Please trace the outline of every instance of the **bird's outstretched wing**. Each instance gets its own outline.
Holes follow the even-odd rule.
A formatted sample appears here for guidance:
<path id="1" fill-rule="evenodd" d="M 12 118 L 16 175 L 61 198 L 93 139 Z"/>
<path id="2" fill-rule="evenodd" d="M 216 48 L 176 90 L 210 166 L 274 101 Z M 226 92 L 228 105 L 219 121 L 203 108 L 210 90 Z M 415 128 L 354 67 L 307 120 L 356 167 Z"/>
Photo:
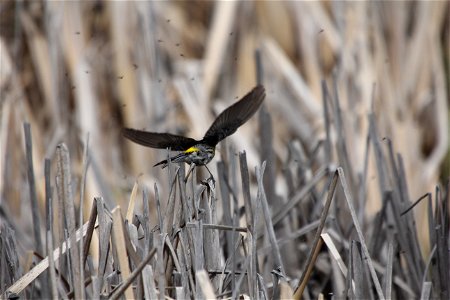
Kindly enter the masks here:
<path id="1" fill-rule="evenodd" d="M 223 111 L 216 119 L 207 131 L 202 141 L 209 145 L 214 146 L 226 137 L 232 134 L 254 114 L 263 102 L 265 95 L 265 90 L 262 85 L 258 85 L 240 100 Z"/>
<path id="2" fill-rule="evenodd" d="M 128 128 L 122 128 L 122 135 L 128 139 L 138 144 L 149 147 L 162 149 L 169 148 L 175 151 L 183 151 L 195 145 L 197 142 L 195 139 L 166 133 L 158 133 L 150 132 Z"/>

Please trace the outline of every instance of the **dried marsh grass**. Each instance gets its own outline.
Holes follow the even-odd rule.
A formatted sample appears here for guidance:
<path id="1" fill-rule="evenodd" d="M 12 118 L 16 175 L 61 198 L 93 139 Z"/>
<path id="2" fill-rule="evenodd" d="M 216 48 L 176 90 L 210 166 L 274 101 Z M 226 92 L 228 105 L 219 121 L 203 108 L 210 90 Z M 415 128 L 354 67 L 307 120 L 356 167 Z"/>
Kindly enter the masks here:
<path id="1" fill-rule="evenodd" d="M 0 2 L 0 290 L 3 298 L 142 298 L 151 299 L 224 298 L 353 298 L 358 299 L 449 298 L 449 115 L 450 8 L 448 2 L 173 2 L 75 2 Z M 266 86 L 266 101 L 258 114 L 229 138 L 222 142 L 210 167 L 217 182 L 203 181 L 207 173 L 199 167 L 186 179 L 185 165 L 172 165 L 163 170 L 151 167 L 155 162 L 167 156 L 167 152 L 148 149 L 124 141 L 119 132 L 123 126 L 201 137 L 217 114 L 258 83 Z"/>

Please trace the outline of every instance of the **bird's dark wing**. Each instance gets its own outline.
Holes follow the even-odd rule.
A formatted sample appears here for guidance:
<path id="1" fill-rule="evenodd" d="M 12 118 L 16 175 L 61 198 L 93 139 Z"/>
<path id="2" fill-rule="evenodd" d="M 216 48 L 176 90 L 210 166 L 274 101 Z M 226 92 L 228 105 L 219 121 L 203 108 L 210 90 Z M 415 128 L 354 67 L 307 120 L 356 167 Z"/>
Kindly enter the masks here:
<path id="1" fill-rule="evenodd" d="M 263 102 L 265 95 L 265 90 L 262 85 L 258 85 L 240 100 L 223 111 L 215 120 L 206 133 L 202 141 L 209 145 L 214 146 L 226 137 L 232 134 L 254 114 Z"/>
<path id="2" fill-rule="evenodd" d="M 162 149 L 169 148 L 176 151 L 183 151 L 195 145 L 197 142 L 195 139 L 166 133 L 157 133 L 138 130 L 133 129 L 129 128 L 122 128 L 122 135 L 128 139 L 138 144 L 149 147 Z"/>

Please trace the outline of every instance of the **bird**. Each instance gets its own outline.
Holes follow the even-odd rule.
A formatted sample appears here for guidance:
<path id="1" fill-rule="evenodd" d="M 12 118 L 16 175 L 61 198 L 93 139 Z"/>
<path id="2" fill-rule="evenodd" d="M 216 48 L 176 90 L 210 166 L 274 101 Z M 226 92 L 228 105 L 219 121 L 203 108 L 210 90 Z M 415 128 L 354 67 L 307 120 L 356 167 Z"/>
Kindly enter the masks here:
<path id="1" fill-rule="evenodd" d="M 261 85 L 257 85 L 241 99 L 224 110 L 214 121 L 200 141 L 192 138 L 168 133 L 163 133 L 151 132 L 129 128 L 122 128 L 122 135 L 133 142 L 147 147 L 159 149 L 168 149 L 172 151 L 181 151 L 180 153 L 167 159 L 161 161 L 155 164 L 154 167 L 159 166 L 163 168 L 167 167 L 169 160 L 174 163 L 184 162 L 190 165 L 201 166 L 205 166 L 212 178 L 212 174 L 206 166 L 214 157 L 216 145 L 222 140 L 236 132 L 238 128 L 249 120 L 255 113 L 261 105 L 265 97 L 265 88 Z"/>

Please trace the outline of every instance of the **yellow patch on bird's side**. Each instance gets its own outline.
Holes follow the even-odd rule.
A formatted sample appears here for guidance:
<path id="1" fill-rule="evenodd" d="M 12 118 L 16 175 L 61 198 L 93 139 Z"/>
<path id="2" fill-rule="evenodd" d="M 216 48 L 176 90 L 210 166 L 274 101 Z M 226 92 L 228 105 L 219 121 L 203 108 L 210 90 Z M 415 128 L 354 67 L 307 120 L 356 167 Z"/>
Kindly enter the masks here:
<path id="1" fill-rule="evenodd" d="M 193 146 L 194 147 L 191 147 L 188 149 L 183 152 L 185 153 L 190 153 L 194 152 L 199 151 L 199 149 Z"/>

